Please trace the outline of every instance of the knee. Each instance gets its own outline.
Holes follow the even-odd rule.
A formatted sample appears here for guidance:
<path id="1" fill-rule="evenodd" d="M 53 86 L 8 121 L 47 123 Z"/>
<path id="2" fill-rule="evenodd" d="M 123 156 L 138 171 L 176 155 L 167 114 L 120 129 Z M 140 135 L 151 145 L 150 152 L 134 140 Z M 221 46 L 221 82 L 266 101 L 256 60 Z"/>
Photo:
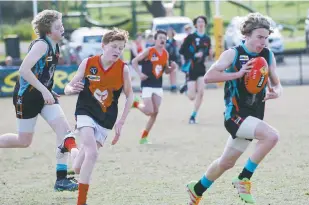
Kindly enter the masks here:
<path id="1" fill-rule="evenodd" d="M 188 93 L 188 96 L 189 100 L 193 101 L 193 99 L 194 101 L 196 97 L 195 93 Z"/>
<path id="2" fill-rule="evenodd" d="M 267 138 L 268 143 L 273 146 L 275 146 L 279 140 L 279 132 L 276 130 L 275 130 L 269 134 Z"/>
<path id="3" fill-rule="evenodd" d="M 204 90 L 202 89 L 200 90 L 198 90 L 198 95 L 201 99 L 204 95 Z"/>
<path id="4" fill-rule="evenodd" d="M 30 146 L 32 142 L 32 136 L 21 136 L 17 137 L 19 138 L 19 147 L 22 148 L 26 148 Z"/>
<path id="5" fill-rule="evenodd" d="M 218 163 L 219 166 L 221 170 L 227 170 L 233 168 L 235 164 L 235 161 L 227 159 L 219 158 Z"/>
<path id="6" fill-rule="evenodd" d="M 31 144 L 31 142 L 20 142 L 20 148 L 28 148 Z"/>
<path id="7" fill-rule="evenodd" d="M 145 111 L 144 111 L 147 116 L 151 116 L 154 112 L 154 111 L 155 110 L 151 109 L 147 108 L 149 109 L 145 109 Z"/>
<path id="8" fill-rule="evenodd" d="M 145 114 L 148 116 L 153 116 L 155 112 L 152 110 L 148 110 L 150 111 L 146 111 Z"/>
<path id="9" fill-rule="evenodd" d="M 75 174 L 80 174 L 80 167 L 75 167 L 74 165 L 73 169 Z"/>

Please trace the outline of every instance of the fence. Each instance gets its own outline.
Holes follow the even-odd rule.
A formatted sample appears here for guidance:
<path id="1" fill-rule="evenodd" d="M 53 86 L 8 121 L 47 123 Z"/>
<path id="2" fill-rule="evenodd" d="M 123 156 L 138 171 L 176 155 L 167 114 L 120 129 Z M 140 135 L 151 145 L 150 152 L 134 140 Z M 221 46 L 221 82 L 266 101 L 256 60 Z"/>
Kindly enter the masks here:
<path id="1" fill-rule="evenodd" d="M 0 97 L 3 97 L 12 96 L 17 79 L 18 79 L 19 73 L 18 71 L 19 67 L 0 67 Z M 73 78 L 77 68 L 76 64 L 71 66 L 57 66 L 57 70 L 55 71 L 54 78 L 54 86 L 53 90 L 59 94 L 63 94 L 64 88 L 67 83 Z"/>
<path id="2" fill-rule="evenodd" d="M 277 73 L 283 85 L 302 85 L 309 84 L 309 54 L 303 49 L 299 49 L 297 50 L 288 50 L 284 52 L 284 63 L 277 63 Z M 0 67 L 0 97 L 12 96 L 15 84 L 17 80 L 19 75 L 18 70 L 19 67 Z M 62 95 L 65 86 L 73 77 L 76 71 L 77 67 L 75 64 L 70 66 L 57 66 L 54 78 L 54 91 Z M 133 71 L 132 74 L 133 80 L 132 84 L 135 91 L 138 91 L 140 86 L 140 82 L 138 77 Z M 177 80 L 177 84 L 180 85 L 184 83 L 185 76 L 182 72 L 178 71 Z M 166 90 L 170 87 L 168 75 L 164 75 L 163 80 L 163 86 Z M 205 87 L 211 88 L 216 87 L 216 84 L 210 84 Z M 213 62 L 209 62 L 207 66 L 209 68 Z"/>

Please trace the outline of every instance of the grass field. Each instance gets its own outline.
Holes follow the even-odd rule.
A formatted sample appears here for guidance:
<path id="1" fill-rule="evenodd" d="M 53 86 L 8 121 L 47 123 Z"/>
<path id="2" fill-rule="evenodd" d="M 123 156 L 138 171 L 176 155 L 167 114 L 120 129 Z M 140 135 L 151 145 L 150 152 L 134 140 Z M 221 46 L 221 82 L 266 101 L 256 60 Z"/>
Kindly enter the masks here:
<path id="1" fill-rule="evenodd" d="M 113 134 L 112 132 L 104 147 L 100 152 L 98 163 L 95 168 L 89 195 L 89 205 L 182 205 L 186 204 L 188 197 L 185 191 L 185 185 L 188 181 L 199 179 L 209 164 L 221 154 L 228 136 L 223 126 L 223 89 L 210 89 L 205 91 L 204 102 L 197 118 L 200 124 L 190 125 L 186 122 L 192 110 L 192 106 L 185 96 L 165 93 L 158 120 L 149 137 L 153 144 L 149 145 L 139 145 L 138 140 L 147 118 L 136 110 L 132 110 L 128 117 L 119 143 L 115 146 L 110 145 Z M 253 193 L 257 200 L 257 205 L 307 205 L 309 200 L 309 192 L 308 188 L 309 174 L 308 151 L 309 137 L 307 128 L 309 112 L 307 104 L 309 96 L 299 94 L 308 92 L 309 86 L 298 87 L 284 87 L 284 95 L 280 99 L 267 102 L 265 120 L 279 130 L 281 134 L 281 139 L 273 151 L 260 165 L 252 179 L 253 185 Z M 75 204 L 77 193 L 55 193 L 52 188 L 55 180 L 55 136 L 53 132 L 43 120 L 39 118 L 36 129 L 36 133 L 31 147 L 27 149 L 0 149 L 0 186 L 1 194 L 0 205 L 70 205 Z M 231 184 L 231 179 L 240 172 L 244 164 L 254 149 L 254 142 L 239 160 L 234 168 L 224 174 L 205 195 L 201 205 L 243 205 Z M 15 118 L 11 98 L 1 98 L 0 103 L 2 109 L 0 129 L 2 133 L 15 132 Z M 73 113 L 76 100 L 76 96 L 60 97 L 60 102 L 71 125 L 74 125 Z M 119 107 L 123 107 L 123 96 Z"/>

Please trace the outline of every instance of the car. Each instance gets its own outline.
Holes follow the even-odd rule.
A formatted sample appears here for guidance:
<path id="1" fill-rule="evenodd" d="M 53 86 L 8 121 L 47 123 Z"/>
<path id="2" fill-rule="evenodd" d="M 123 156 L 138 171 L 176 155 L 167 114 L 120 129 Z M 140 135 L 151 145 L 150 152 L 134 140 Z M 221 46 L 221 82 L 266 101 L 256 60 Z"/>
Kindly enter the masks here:
<path id="1" fill-rule="evenodd" d="M 102 39 L 103 35 L 109 30 L 99 27 L 92 27 L 90 28 L 86 27 L 82 27 L 78 29 L 73 31 L 70 37 L 70 47 L 74 48 L 79 47 L 81 47 L 80 56 L 83 59 L 94 55 L 98 55 L 102 53 Z"/>
<path id="2" fill-rule="evenodd" d="M 277 25 L 273 20 L 269 18 L 270 23 L 273 30 L 273 33 L 270 34 L 268 38 L 268 43 L 267 47 L 273 52 L 278 63 L 279 62 L 283 62 L 284 58 L 283 51 L 284 53 L 284 40 L 282 35 L 281 34 L 282 27 L 281 25 Z M 235 46 L 239 45 L 244 38 L 239 29 L 240 25 L 244 18 L 245 17 L 235 16 L 230 22 L 226 29 L 226 31 L 224 37 L 224 45 L 225 49 L 228 49 Z"/>
<path id="3" fill-rule="evenodd" d="M 190 25 L 193 29 L 194 28 L 192 20 L 190 18 L 182 16 L 171 16 L 167 17 L 159 17 L 153 18 L 151 26 L 151 29 L 145 31 L 145 33 L 155 33 L 158 29 L 167 31 L 169 28 L 173 28 L 174 29 L 176 34 L 174 37 L 178 44 L 179 45 L 183 42 L 184 38 L 188 35 L 185 31 L 185 27 L 186 25 Z"/>

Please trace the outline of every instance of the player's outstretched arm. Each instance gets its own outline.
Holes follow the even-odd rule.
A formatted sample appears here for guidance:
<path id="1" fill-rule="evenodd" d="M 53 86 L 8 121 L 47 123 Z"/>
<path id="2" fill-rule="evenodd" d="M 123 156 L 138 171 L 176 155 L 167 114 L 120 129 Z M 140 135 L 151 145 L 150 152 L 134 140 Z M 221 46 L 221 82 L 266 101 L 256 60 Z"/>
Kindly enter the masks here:
<path id="1" fill-rule="evenodd" d="M 246 73 L 250 71 L 251 67 L 252 60 L 248 61 L 238 72 L 225 72 L 227 68 L 229 68 L 233 63 L 236 52 L 233 48 L 228 50 L 224 51 L 220 56 L 218 60 L 213 64 L 207 72 L 204 77 L 204 82 L 207 83 L 215 83 L 227 81 L 237 79 L 241 77 Z"/>
<path id="2" fill-rule="evenodd" d="M 264 99 L 264 101 L 271 99 L 274 99 L 279 97 L 282 95 L 283 89 L 281 85 L 280 80 L 276 72 L 276 60 L 273 53 L 272 54 L 272 62 L 270 66 L 269 67 L 269 80 L 267 85 L 268 87 L 266 95 Z"/>
<path id="3" fill-rule="evenodd" d="M 124 81 L 123 90 L 126 97 L 126 100 L 124 108 L 120 118 L 117 121 L 115 125 L 115 136 L 112 142 L 112 145 L 116 144 L 119 139 L 121 133 L 122 127 L 128 115 L 133 103 L 133 91 L 131 81 L 131 79 L 128 66 L 126 64 L 123 71 L 123 79 Z"/>
<path id="4" fill-rule="evenodd" d="M 75 75 L 71 81 L 66 85 L 64 91 L 65 95 L 69 95 L 74 94 L 81 92 L 84 88 L 84 83 L 81 81 L 83 80 L 86 67 L 88 59 L 89 58 L 87 58 L 83 60 L 79 66 L 77 71 Z"/>
<path id="5" fill-rule="evenodd" d="M 131 79 L 128 66 L 126 64 L 124 67 L 123 73 L 124 83 L 123 87 L 123 91 L 126 97 L 126 100 L 123 112 L 122 113 L 120 120 L 121 121 L 124 123 L 132 106 L 133 102 L 133 91 L 131 81 Z"/>

